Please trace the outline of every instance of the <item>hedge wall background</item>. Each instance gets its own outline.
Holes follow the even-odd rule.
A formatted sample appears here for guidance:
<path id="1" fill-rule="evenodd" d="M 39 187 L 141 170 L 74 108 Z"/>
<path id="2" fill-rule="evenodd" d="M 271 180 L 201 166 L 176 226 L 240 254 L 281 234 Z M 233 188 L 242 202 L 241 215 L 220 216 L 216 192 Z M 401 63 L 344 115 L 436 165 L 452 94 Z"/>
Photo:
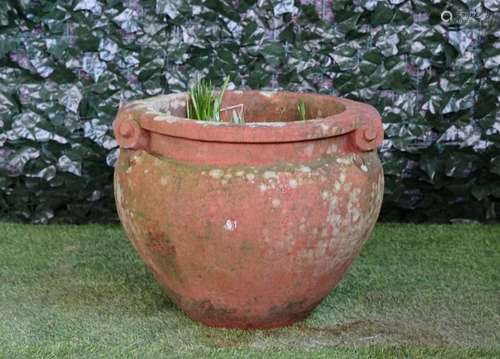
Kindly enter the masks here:
<path id="1" fill-rule="evenodd" d="M 369 1 L 217 0 L 5 0 L 0 9 L 0 218 L 39 223 L 105 221 L 116 221 L 112 191 L 112 171 L 118 152 L 110 126 L 120 101 L 185 90 L 193 80 L 206 77 L 218 83 L 228 74 L 237 88 L 284 89 L 330 93 L 372 103 L 382 113 L 386 126 L 386 140 L 381 151 L 386 175 L 386 191 L 382 218 L 386 220 L 447 221 L 466 218 L 486 221 L 500 219 L 500 40 L 499 1 L 431 1 L 409 0 Z"/>

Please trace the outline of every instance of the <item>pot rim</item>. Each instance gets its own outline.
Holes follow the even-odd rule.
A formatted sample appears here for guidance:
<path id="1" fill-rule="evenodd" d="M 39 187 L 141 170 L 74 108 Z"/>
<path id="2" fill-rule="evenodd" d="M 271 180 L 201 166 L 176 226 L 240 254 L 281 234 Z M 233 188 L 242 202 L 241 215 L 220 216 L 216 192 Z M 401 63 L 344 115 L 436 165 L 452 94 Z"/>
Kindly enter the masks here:
<path id="1" fill-rule="evenodd" d="M 383 140 L 383 130 L 380 116 L 375 108 L 367 104 L 330 95 L 281 91 L 266 91 L 251 90 L 247 91 L 226 91 L 230 93 L 246 96 L 265 96 L 271 98 L 277 94 L 296 96 L 298 94 L 330 100 L 343 105 L 344 111 L 329 116 L 301 121 L 257 122 L 251 122 L 240 124 L 228 122 L 200 121 L 177 116 L 160 111 L 160 105 L 168 102 L 183 106 L 188 96 L 186 92 L 161 95 L 142 100 L 137 100 L 121 106 L 116 119 L 113 124 L 115 135 L 120 146 L 127 148 L 135 148 L 142 147 L 141 143 L 147 140 L 149 133 L 153 133 L 199 141 L 241 143 L 271 143 L 294 142 L 322 139 L 362 131 L 354 137 L 359 139 L 358 147 L 364 150 L 369 150 L 377 148 Z"/>

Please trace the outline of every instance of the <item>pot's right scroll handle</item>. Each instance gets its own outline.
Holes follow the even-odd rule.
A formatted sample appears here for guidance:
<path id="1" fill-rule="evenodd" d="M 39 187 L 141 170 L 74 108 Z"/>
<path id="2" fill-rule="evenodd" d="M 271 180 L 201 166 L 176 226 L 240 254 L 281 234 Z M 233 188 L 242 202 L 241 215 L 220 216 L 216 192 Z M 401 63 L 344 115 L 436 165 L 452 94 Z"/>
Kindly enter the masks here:
<path id="1" fill-rule="evenodd" d="M 381 116 L 375 108 L 369 105 L 363 104 L 358 106 L 358 110 L 360 114 L 361 126 L 351 133 L 353 144 L 362 151 L 369 151 L 377 149 L 382 144 L 384 136 L 384 131 Z"/>

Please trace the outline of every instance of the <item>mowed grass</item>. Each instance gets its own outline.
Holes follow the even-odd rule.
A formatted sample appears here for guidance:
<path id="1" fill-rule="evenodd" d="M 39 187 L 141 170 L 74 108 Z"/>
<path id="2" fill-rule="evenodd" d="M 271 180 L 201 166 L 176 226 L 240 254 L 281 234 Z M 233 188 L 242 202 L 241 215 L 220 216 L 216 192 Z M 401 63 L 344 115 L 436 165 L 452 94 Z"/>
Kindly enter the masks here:
<path id="1" fill-rule="evenodd" d="M 0 227 L 0 358 L 152 358 L 179 357 L 184 358 L 233 357 L 381 358 L 500 358 L 500 226 L 472 225 L 418 225 L 380 224 L 357 260 L 339 285 L 305 321 L 283 329 L 252 331 L 227 330 L 207 328 L 190 320 L 168 300 L 140 260 L 118 226 L 89 225 L 85 226 L 34 226 L 2 223 Z"/>

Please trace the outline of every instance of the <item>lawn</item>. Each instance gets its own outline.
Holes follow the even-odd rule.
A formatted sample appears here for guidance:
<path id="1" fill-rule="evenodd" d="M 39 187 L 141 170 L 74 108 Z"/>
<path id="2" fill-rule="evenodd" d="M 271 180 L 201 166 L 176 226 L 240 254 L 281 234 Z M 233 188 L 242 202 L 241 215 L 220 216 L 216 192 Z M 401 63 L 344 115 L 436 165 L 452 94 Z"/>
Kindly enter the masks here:
<path id="1" fill-rule="evenodd" d="M 287 328 L 263 331 L 244 331 L 207 328 L 190 320 L 168 300 L 140 260 L 118 226 L 89 225 L 85 226 L 36 226 L 0 223 L 0 358 L 88 358 L 234 357 L 383 358 L 500 358 L 500 226 L 472 225 L 418 225 L 380 224 L 359 257 L 339 285 L 305 321 Z"/>

